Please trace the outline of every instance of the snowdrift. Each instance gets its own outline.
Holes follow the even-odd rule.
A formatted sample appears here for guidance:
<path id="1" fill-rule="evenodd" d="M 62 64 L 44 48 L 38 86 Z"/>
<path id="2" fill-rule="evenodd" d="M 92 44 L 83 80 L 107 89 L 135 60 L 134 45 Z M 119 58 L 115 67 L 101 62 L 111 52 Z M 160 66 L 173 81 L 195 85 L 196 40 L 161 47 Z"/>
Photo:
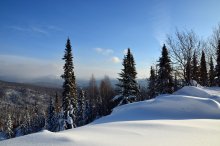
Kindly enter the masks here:
<path id="1" fill-rule="evenodd" d="M 220 88 L 212 88 L 185 87 L 171 95 L 161 95 L 152 100 L 139 102 L 121 106 L 114 109 L 111 115 L 101 118 L 86 126 L 81 127 L 56 133 L 53 133 L 46 130 L 38 133 L 12 139 L 3 141 L 0 142 L 0 145 L 17 145 L 28 146 L 32 145 L 51 146 L 67 146 L 71 145 L 76 146 L 142 146 L 150 145 L 161 146 L 205 146 L 216 146 L 220 144 L 220 104 L 218 100 L 220 95 Z"/>
<path id="2" fill-rule="evenodd" d="M 212 96 L 205 92 L 207 94 L 203 94 L 203 97 L 188 96 L 182 95 L 163 95 L 159 96 L 152 100 L 144 101 L 130 104 L 118 107 L 114 109 L 111 115 L 104 117 L 93 122 L 93 124 L 121 121 L 125 121 L 148 120 L 152 120 L 169 119 L 173 120 L 182 119 L 220 119 L 220 103 L 213 99 L 209 98 L 204 98 L 206 95 L 206 97 L 210 97 Z M 199 93 L 200 92 L 195 92 L 194 95 Z M 186 88 L 190 90 L 191 90 L 191 87 Z M 194 89 L 193 86 L 192 89 Z"/>
<path id="3" fill-rule="evenodd" d="M 183 87 L 183 88 L 179 90 L 172 94 L 181 95 L 185 95 L 198 97 L 205 98 L 213 99 L 219 102 L 220 104 L 220 91 L 219 87 L 200 87 L 190 86 L 187 86 Z"/>

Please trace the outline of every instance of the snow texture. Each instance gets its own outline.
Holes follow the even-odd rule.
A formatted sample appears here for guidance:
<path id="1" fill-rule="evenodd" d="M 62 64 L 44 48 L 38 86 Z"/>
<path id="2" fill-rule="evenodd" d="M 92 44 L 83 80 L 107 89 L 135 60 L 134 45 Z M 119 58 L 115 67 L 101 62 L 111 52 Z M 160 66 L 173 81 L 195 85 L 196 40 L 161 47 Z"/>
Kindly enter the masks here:
<path id="1" fill-rule="evenodd" d="M 31 146 L 29 145 L 38 146 L 38 145 L 45 146 L 67 146 L 71 145 L 76 146 L 147 146 L 145 145 L 157 146 L 216 146 L 220 144 L 220 104 L 218 100 L 220 95 L 220 88 L 201 88 L 188 86 L 190 87 L 185 87 L 176 92 L 172 95 L 161 95 L 152 100 L 144 101 L 125 105 L 115 108 L 111 115 L 101 118 L 86 126 L 56 133 L 53 133 L 46 130 L 38 133 L 3 141 L 0 142 L 0 145 L 14 145 Z"/>

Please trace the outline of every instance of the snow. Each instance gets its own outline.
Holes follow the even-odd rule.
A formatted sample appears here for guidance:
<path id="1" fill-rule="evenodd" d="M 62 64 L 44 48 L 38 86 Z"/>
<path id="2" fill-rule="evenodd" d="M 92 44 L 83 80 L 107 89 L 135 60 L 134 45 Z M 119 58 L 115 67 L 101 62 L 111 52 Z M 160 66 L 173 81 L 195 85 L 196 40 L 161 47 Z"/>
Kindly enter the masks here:
<path id="1" fill-rule="evenodd" d="M 6 137 L 5 133 L 1 132 L 0 133 L 0 141 L 3 140 L 7 139 L 6 138 Z"/>
<path id="2" fill-rule="evenodd" d="M 179 95 L 184 95 L 193 96 L 200 97 L 204 98 L 213 99 L 219 102 L 220 104 L 220 88 L 218 87 L 200 87 L 190 86 L 186 86 L 181 89 L 175 92 L 174 94 Z"/>
<path id="3" fill-rule="evenodd" d="M 208 99 L 197 97 L 186 96 L 180 95 L 161 95 L 163 96 L 158 96 L 156 99 L 134 103 L 115 108 L 111 116 L 107 116 L 97 120 L 93 123 L 102 123 L 120 121 L 126 121 L 149 120 L 172 119 L 220 119 L 220 104 L 214 100 L 212 99 Z"/>
<path id="4" fill-rule="evenodd" d="M 71 117 L 69 115 L 69 110 L 67 113 L 67 120 L 66 120 L 68 124 L 73 125 L 73 121 Z M 72 125 L 72 127 L 73 127 L 73 126 Z"/>
<path id="5" fill-rule="evenodd" d="M 146 121 L 118 122 L 85 126 L 83 127 L 56 133 L 45 131 L 38 133 L 25 136 L 1 142 L 0 145 L 4 146 L 17 145 L 28 146 L 32 145 L 41 146 L 47 145 L 56 146 L 71 146 L 119 146 L 147 146 L 145 145 L 163 146 L 217 146 L 220 141 L 219 139 L 220 135 L 220 122 L 217 120 L 152 120 L 154 121 L 148 120 Z"/>
<path id="6" fill-rule="evenodd" d="M 118 98 L 122 98 L 122 95 L 120 94 L 118 95 L 116 95 L 112 100 L 114 101 L 120 99 Z"/>
<path id="7" fill-rule="evenodd" d="M 190 86 L 183 88 L 171 95 L 161 95 L 152 100 L 144 101 L 125 105 L 115 108 L 111 115 L 99 119 L 88 125 L 81 127 L 56 133 L 53 133 L 45 130 L 41 132 L 8 140 L 2 141 L 1 140 L 0 145 L 7 146 L 14 145 L 31 146 L 29 145 L 38 146 L 38 145 L 45 146 L 54 146 L 58 145 L 67 146 L 71 145 L 76 146 L 144 146 L 148 145 L 161 146 L 216 146 L 220 144 L 220 105 L 219 100 L 220 92 L 220 88 L 214 88 L 194 87 Z"/>

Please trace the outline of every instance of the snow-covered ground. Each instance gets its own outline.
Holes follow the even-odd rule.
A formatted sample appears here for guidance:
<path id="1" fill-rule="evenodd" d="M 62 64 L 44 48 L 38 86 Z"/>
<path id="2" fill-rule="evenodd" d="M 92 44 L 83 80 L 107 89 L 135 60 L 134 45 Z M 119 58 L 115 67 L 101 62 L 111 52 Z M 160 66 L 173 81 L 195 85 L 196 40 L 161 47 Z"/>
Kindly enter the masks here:
<path id="1" fill-rule="evenodd" d="M 143 146 L 200 146 L 216 146 L 220 145 L 220 88 L 187 87 L 185 87 L 171 95 L 162 95 L 152 100 L 139 102 L 121 106 L 114 109 L 113 113 L 111 115 L 101 118 L 86 126 L 78 128 L 55 133 L 50 132 L 46 130 L 38 133 L 12 139 L 3 141 L 0 142 L 0 145 L 20 145 L 25 146 L 36 145 L 42 146 L 47 145 L 54 146 L 58 145 L 67 146 Z"/>

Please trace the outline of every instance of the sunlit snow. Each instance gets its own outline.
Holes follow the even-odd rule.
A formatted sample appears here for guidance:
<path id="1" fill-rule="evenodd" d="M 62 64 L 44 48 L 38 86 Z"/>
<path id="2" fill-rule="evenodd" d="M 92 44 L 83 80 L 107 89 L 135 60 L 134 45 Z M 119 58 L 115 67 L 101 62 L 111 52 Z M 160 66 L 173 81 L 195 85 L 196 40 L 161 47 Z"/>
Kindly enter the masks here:
<path id="1" fill-rule="evenodd" d="M 121 106 L 114 109 L 111 115 L 101 118 L 86 126 L 81 127 L 56 133 L 53 133 L 45 130 L 38 133 L 3 141 L 0 142 L 0 145 L 13 145 L 28 146 L 32 145 L 41 146 L 61 146 L 108 146 L 216 146 L 220 145 L 220 105 L 219 101 L 220 97 L 220 88 L 187 87 L 185 87 L 171 95 L 161 95 L 152 100 L 139 102 Z"/>

